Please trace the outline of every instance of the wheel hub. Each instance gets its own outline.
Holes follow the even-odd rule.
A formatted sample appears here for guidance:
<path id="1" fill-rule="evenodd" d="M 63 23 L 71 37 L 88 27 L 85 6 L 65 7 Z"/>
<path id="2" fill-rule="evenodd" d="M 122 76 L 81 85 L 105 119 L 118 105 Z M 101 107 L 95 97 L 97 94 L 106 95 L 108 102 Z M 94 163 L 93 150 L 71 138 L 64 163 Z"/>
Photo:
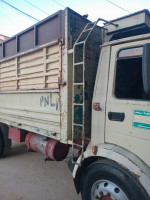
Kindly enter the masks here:
<path id="1" fill-rule="evenodd" d="M 91 200 L 129 200 L 127 196 L 126 195 L 123 190 L 114 183 L 110 182 L 112 181 L 104 180 L 98 180 L 100 181 L 96 181 L 93 185 L 91 191 Z"/>
<path id="2" fill-rule="evenodd" d="M 101 200 L 113 200 L 111 198 L 107 196 L 104 196 L 99 199 Z"/>

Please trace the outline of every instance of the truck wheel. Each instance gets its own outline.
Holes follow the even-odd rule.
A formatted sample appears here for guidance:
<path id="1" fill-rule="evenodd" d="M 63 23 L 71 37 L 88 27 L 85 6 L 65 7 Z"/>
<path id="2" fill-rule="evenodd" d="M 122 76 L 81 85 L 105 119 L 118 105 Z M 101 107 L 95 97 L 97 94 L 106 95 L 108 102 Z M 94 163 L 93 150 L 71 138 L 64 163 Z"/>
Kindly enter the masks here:
<path id="1" fill-rule="evenodd" d="M 8 132 L 9 130 L 7 125 L 5 124 L 0 123 L 0 157 L 7 155 L 7 152 L 8 154 L 11 148 L 11 141 L 8 137 Z"/>
<path id="2" fill-rule="evenodd" d="M 86 170 L 82 178 L 81 189 L 82 200 L 142 200 L 150 200 L 150 199 L 144 188 L 141 186 L 139 181 L 127 170 L 118 165 L 117 163 L 109 160 L 102 160 L 97 162 L 90 165 Z"/>

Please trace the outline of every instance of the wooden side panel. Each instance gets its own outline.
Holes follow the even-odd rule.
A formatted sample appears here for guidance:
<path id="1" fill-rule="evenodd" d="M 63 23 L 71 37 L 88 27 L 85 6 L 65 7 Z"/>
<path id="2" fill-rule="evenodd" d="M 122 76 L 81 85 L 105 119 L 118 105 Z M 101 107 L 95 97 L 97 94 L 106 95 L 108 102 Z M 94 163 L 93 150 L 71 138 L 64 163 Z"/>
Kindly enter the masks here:
<path id="1" fill-rule="evenodd" d="M 54 44 L 54 45 L 41 48 L 38 50 L 34 51 L 31 53 L 27 53 L 7 61 L 4 61 L 0 63 L 0 91 L 9 90 L 19 90 L 40 89 L 49 89 L 58 88 L 58 79 L 61 67 L 61 49 L 59 43 Z"/>
<path id="2" fill-rule="evenodd" d="M 11 59 L 11 60 L 4 62 L 0 64 L 0 90 L 15 90 L 16 88 L 16 80 L 15 82 L 16 76 L 16 64 L 15 59 Z"/>

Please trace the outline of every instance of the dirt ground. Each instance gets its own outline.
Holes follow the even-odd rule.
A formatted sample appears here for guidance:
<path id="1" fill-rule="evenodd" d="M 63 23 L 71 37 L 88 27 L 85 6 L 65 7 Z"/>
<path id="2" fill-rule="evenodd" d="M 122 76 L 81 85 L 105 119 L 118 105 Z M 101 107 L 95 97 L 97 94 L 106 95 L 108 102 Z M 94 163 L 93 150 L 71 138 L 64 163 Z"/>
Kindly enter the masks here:
<path id="1" fill-rule="evenodd" d="M 69 170 L 66 162 L 60 162 L 48 161 L 46 162 L 42 159 L 45 157 L 41 154 L 36 152 L 27 152 L 25 144 L 19 145 L 13 142 L 13 147 L 10 153 L 7 157 L 0 159 L 0 200 L 81 200 L 80 195 L 77 195 L 74 186 L 72 178 L 72 174 Z"/>

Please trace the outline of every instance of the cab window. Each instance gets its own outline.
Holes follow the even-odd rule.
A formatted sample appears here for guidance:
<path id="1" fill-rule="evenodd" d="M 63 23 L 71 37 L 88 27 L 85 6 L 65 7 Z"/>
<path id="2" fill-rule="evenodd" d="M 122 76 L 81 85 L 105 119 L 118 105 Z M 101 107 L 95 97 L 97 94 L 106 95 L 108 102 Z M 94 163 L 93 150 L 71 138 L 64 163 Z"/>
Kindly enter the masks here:
<path id="1" fill-rule="evenodd" d="M 150 99 L 150 96 L 149 96 L 144 93 L 142 75 L 142 59 L 143 47 L 137 47 L 139 48 L 134 48 L 122 50 L 118 53 L 117 60 L 116 72 L 115 85 L 115 96 L 116 98 L 125 99 L 139 99 L 143 100 Z"/>

